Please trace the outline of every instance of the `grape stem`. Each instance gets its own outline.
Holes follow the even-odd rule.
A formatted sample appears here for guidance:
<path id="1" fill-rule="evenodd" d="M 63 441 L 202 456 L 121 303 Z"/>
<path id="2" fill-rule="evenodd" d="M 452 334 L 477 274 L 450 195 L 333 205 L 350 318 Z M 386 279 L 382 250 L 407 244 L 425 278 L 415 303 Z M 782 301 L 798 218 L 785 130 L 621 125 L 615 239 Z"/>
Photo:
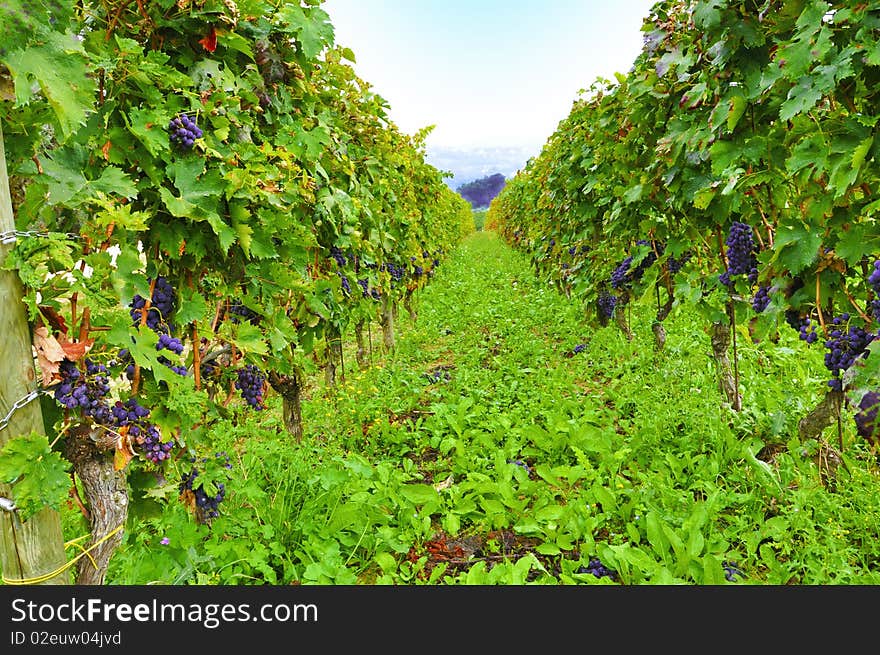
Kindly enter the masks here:
<path id="1" fill-rule="evenodd" d="M 83 502 L 78 490 L 75 477 L 75 472 L 71 471 L 70 473 L 71 483 L 71 488 L 68 495 L 74 500 L 87 522 L 90 522 L 91 518 L 90 512 Z"/>
<path id="2" fill-rule="evenodd" d="M 192 328 L 193 358 L 194 385 L 197 392 L 201 387 L 201 378 L 200 374 L 201 362 L 201 352 L 199 346 L 199 339 L 197 326 L 194 324 Z"/>
<path id="3" fill-rule="evenodd" d="M 818 315 L 819 322 L 823 332 L 826 332 L 826 328 L 822 310 L 821 306 L 820 285 L 820 275 L 817 271 L 816 280 L 816 304 Z"/>
<path id="4" fill-rule="evenodd" d="M 74 292 L 71 297 L 70 303 L 71 309 L 71 325 L 76 323 L 78 292 Z M 79 268 L 82 273 L 85 268 L 85 256 L 89 254 L 90 250 L 90 241 L 87 236 L 84 238 L 85 243 L 83 249 L 83 257 L 79 263 Z"/>
<path id="5" fill-rule="evenodd" d="M 79 334 L 79 341 L 81 342 L 87 340 L 89 333 L 91 329 L 90 324 L 90 309 L 87 305 L 83 311 Z"/>
<path id="6" fill-rule="evenodd" d="M 721 260 L 725 270 L 728 268 L 728 264 L 724 248 L 723 237 L 719 226 L 716 225 L 715 232 L 716 238 Z"/>
<path id="7" fill-rule="evenodd" d="M 844 288 L 844 293 L 856 311 L 859 315 L 867 324 L 871 324 L 873 319 L 868 316 L 857 303 L 848 290 Z"/>
<path id="8" fill-rule="evenodd" d="M 734 380 L 734 390 L 736 401 L 736 410 L 741 409 L 741 403 L 739 391 L 738 353 L 736 331 L 736 325 L 735 304 L 731 300 L 728 305 L 731 333 L 733 352 Z"/>
<path id="9" fill-rule="evenodd" d="M 773 232 L 772 228 L 768 222 L 765 214 L 762 208 L 758 204 L 758 210 L 761 216 L 762 222 L 767 231 L 767 238 L 769 247 L 772 248 L 773 246 Z M 759 240 L 760 242 L 760 236 L 758 232 Z M 762 247 L 763 250 L 763 244 Z"/>
<path id="10" fill-rule="evenodd" d="M 228 304 L 227 301 L 222 301 L 218 301 L 215 311 L 215 314 L 211 324 L 211 332 L 216 334 L 217 325 L 219 321 L 222 309 Z"/>

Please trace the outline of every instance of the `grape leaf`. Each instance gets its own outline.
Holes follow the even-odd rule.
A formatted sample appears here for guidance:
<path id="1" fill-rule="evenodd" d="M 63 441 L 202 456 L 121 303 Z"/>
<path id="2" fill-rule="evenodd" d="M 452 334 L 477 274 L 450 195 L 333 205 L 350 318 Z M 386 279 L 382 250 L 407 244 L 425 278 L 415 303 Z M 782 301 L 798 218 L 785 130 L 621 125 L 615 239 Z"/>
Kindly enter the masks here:
<path id="1" fill-rule="evenodd" d="M 866 223 L 851 224 L 848 229 L 840 232 L 838 240 L 834 245 L 835 254 L 845 260 L 849 265 L 854 266 L 864 257 L 880 251 L 880 238 L 870 224 Z"/>
<path id="2" fill-rule="evenodd" d="M 59 373 L 60 364 L 66 357 L 65 352 L 61 345 L 45 326 L 39 326 L 34 330 L 33 343 L 37 356 L 37 364 L 42 376 L 41 381 L 43 386 L 49 386 L 55 382 Z"/>
<path id="3" fill-rule="evenodd" d="M 291 29 L 301 46 L 303 54 L 309 59 L 313 59 L 323 50 L 325 45 L 332 45 L 334 40 L 334 27 L 329 21 L 329 15 L 322 9 L 315 7 L 311 8 L 307 16 L 302 7 L 297 4 L 287 3 L 277 14 L 279 20 Z"/>
<path id="4" fill-rule="evenodd" d="M 26 520 L 44 507 L 59 509 L 63 501 L 67 498 L 70 482 L 67 472 L 71 466 L 70 462 L 64 460 L 58 452 L 52 450 L 46 436 L 35 434 L 10 439 L 0 452 L 0 480 L 12 486 L 12 494 L 22 519 Z"/>
<path id="5" fill-rule="evenodd" d="M 777 258 L 793 275 L 801 272 L 815 260 L 823 237 L 817 232 L 811 232 L 803 225 L 783 225 L 779 226 L 776 237 Z"/>
<path id="6" fill-rule="evenodd" d="M 25 105 L 32 101 L 34 85 L 38 87 L 53 110 L 63 135 L 70 136 L 85 122 L 88 113 L 94 108 L 96 84 L 88 74 L 87 64 L 82 44 L 73 33 L 45 32 L 42 43 L 7 54 L 4 60 L 13 77 L 17 105 Z"/>

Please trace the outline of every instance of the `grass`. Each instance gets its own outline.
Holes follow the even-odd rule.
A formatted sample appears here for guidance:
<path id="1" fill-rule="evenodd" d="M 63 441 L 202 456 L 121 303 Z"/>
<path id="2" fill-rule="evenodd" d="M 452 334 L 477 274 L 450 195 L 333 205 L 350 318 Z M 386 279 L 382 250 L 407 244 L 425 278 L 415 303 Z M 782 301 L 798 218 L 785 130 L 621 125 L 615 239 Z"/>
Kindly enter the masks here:
<path id="1" fill-rule="evenodd" d="M 484 227 L 488 210 L 489 209 L 477 209 L 473 210 L 475 230 L 478 231 L 482 231 Z"/>
<path id="2" fill-rule="evenodd" d="M 626 584 L 880 584 L 878 462 L 845 418 L 843 465 L 827 477 L 819 466 L 824 444 L 799 442 L 796 421 L 817 402 L 823 376 L 820 351 L 808 351 L 791 332 L 776 345 L 738 340 L 745 410 L 737 414 L 721 406 L 707 332 L 696 316 L 678 310 L 667 320 L 668 342 L 663 352 L 654 352 L 648 306 L 631 309 L 636 338 L 628 342 L 616 327 L 589 327 L 579 306 L 535 280 L 526 261 L 491 232 L 478 232 L 446 261 L 420 297 L 416 322 L 401 311 L 398 348 L 361 372 L 347 356 L 345 378 L 334 390 L 313 383 L 303 406 L 306 436 L 294 444 L 282 430 L 279 400 L 270 394 L 268 411 L 254 413 L 242 407 L 233 420 L 215 426 L 214 443 L 232 456 L 228 496 L 211 526 L 196 525 L 179 502 L 173 482 L 144 484 L 134 503 L 125 541 L 111 562 L 110 584 Z M 65 515 L 66 531 L 84 530 L 73 510 Z"/>

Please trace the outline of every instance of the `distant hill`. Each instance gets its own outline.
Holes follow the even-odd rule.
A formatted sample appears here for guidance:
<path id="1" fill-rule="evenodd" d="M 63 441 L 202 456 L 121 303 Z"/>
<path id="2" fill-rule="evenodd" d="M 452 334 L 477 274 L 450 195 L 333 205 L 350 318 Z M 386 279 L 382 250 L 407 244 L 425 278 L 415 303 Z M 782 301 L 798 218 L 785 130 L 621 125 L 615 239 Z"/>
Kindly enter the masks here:
<path id="1" fill-rule="evenodd" d="M 456 190 L 459 194 L 469 202 L 474 209 L 484 208 L 488 207 L 491 202 L 500 192 L 504 188 L 506 181 L 505 177 L 500 172 L 495 174 L 468 182 L 459 186 Z"/>
<path id="2" fill-rule="evenodd" d="M 506 179 L 510 179 L 527 164 L 528 160 L 540 152 L 542 146 L 490 147 L 456 147 L 436 146 L 429 144 L 427 148 L 428 162 L 447 174 L 445 181 L 448 187 L 454 191 L 461 185 L 495 173 L 502 173 Z"/>

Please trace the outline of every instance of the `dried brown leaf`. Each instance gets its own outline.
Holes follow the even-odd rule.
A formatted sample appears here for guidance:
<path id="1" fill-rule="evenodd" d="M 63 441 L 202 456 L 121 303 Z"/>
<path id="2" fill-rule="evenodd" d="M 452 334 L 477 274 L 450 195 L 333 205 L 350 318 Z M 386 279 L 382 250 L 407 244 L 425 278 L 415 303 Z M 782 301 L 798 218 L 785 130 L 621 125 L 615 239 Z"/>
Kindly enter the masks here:
<path id="1" fill-rule="evenodd" d="M 82 358 L 91 348 L 94 343 L 94 339 L 89 339 L 73 342 L 68 340 L 65 335 L 59 335 L 58 342 L 66 355 L 72 362 Z"/>
<path id="2" fill-rule="evenodd" d="M 33 343 L 37 356 L 37 361 L 41 374 L 43 386 L 48 386 L 60 379 L 59 370 L 61 362 L 67 357 L 60 343 L 52 336 L 47 327 L 39 326 L 34 330 Z"/>

